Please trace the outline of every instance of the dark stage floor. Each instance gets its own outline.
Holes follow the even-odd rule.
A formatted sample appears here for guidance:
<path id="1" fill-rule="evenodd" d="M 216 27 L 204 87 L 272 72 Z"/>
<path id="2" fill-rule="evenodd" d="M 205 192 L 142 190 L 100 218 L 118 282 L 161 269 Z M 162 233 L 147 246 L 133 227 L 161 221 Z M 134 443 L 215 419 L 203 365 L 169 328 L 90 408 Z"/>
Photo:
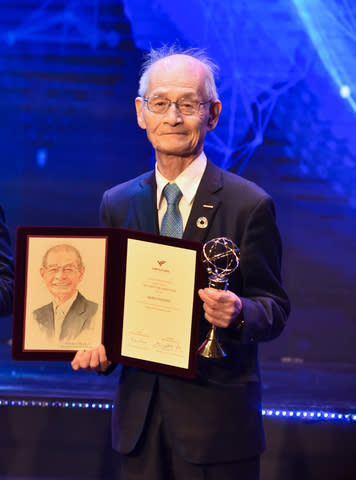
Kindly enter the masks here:
<path id="1" fill-rule="evenodd" d="M 355 421 L 356 411 L 356 365 L 331 364 L 281 363 L 265 363 L 261 365 L 263 385 L 263 408 L 270 410 L 317 411 L 350 414 Z M 59 362 L 20 362 L 11 360 L 11 346 L 4 341 L 0 345 L 0 401 L 6 399 L 55 399 L 96 400 L 110 403 L 113 397 L 118 371 L 107 377 L 85 371 L 73 372 L 69 363 Z"/>
<path id="2" fill-rule="evenodd" d="M 0 480 L 114 480 L 115 476 L 115 454 L 111 450 L 110 413 L 118 372 L 106 377 L 86 371 L 73 372 L 69 363 L 57 362 L 16 362 L 11 359 L 11 347 L 6 341 L 0 343 Z M 356 473 L 354 447 L 356 440 L 356 388 L 355 381 L 356 365 L 316 365 L 288 362 L 262 363 L 264 425 L 268 449 L 262 457 L 261 480 L 313 480 L 321 478 L 332 478 L 336 480 L 354 480 Z"/>

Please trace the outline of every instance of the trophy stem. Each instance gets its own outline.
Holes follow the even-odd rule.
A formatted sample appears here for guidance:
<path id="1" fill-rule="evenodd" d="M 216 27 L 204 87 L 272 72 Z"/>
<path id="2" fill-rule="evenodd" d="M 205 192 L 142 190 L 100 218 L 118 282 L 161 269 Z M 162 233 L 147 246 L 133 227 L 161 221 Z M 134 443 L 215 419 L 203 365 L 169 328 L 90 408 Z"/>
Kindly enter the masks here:
<path id="1" fill-rule="evenodd" d="M 203 247 L 202 260 L 205 265 L 209 278 L 209 288 L 224 290 L 228 290 L 228 276 L 235 271 L 239 264 L 239 249 L 233 241 L 226 237 L 218 237 L 206 242 Z M 205 340 L 198 350 L 198 355 L 208 358 L 222 358 L 227 356 L 220 344 L 217 337 L 215 325 L 212 325 Z"/>
<path id="2" fill-rule="evenodd" d="M 222 358 L 228 356 L 224 351 L 219 343 L 216 332 L 216 328 L 213 324 L 207 335 L 205 340 L 199 348 L 198 351 L 199 355 L 208 358 Z"/>
<path id="3" fill-rule="evenodd" d="M 218 338 L 215 325 L 212 325 L 207 335 L 205 340 L 199 348 L 198 350 L 198 354 L 206 358 L 223 358 L 227 356 L 220 344 Z M 220 278 L 212 276 L 209 279 L 209 288 L 212 288 L 222 290 L 226 290 L 228 287 L 228 280 L 225 278 Z"/>

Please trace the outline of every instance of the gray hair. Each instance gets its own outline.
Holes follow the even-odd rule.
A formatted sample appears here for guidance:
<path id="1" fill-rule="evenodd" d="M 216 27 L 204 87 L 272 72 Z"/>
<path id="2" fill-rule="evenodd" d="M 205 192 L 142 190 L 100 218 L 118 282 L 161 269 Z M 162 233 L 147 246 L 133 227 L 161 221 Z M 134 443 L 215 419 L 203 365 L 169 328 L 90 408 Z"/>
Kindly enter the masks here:
<path id="1" fill-rule="evenodd" d="M 43 257 L 42 263 L 42 267 L 45 268 L 47 267 L 47 259 L 50 252 L 63 251 L 69 252 L 73 252 L 76 255 L 78 264 L 78 268 L 82 268 L 83 267 L 83 263 L 81 255 L 77 248 L 69 244 L 59 244 L 61 245 L 56 245 L 52 247 L 47 250 Z"/>
<path id="2" fill-rule="evenodd" d="M 207 76 L 205 88 L 209 99 L 215 100 L 218 99 L 218 95 L 215 80 L 219 67 L 208 57 L 203 49 L 193 48 L 185 49 L 185 50 L 175 45 L 170 46 L 165 45 L 157 49 L 150 48 L 152 49 L 145 55 L 145 59 L 142 65 L 138 94 L 140 97 L 144 97 L 148 88 L 150 72 L 151 67 L 158 61 L 164 58 L 175 55 L 187 55 L 201 62 L 207 68 Z"/>

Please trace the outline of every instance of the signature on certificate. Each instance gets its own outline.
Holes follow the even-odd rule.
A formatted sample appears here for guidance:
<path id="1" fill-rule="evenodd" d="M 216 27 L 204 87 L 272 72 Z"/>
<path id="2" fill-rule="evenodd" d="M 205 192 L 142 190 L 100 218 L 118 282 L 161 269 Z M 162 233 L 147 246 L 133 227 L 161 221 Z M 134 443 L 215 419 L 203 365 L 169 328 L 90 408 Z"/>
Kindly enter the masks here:
<path id="1" fill-rule="evenodd" d="M 181 355 L 182 353 L 182 348 L 177 340 L 173 338 L 162 338 L 164 339 L 156 340 L 152 347 L 154 350 L 163 352 L 167 353 L 171 353 L 177 355 Z"/>

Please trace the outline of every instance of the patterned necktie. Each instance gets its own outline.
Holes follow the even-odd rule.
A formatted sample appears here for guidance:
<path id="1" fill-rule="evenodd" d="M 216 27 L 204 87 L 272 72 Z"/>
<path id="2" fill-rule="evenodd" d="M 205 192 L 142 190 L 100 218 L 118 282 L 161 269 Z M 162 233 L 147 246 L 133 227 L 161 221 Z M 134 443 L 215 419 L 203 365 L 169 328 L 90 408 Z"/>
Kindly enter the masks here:
<path id="1" fill-rule="evenodd" d="M 183 232 L 183 224 L 181 215 L 178 206 L 178 204 L 182 196 L 182 193 L 178 186 L 174 183 L 166 185 L 162 192 L 165 197 L 167 201 L 167 209 L 165 214 L 162 220 L 161 229 L 161 235 L 164 235 L 178 238 L 182 238 Z"/>

